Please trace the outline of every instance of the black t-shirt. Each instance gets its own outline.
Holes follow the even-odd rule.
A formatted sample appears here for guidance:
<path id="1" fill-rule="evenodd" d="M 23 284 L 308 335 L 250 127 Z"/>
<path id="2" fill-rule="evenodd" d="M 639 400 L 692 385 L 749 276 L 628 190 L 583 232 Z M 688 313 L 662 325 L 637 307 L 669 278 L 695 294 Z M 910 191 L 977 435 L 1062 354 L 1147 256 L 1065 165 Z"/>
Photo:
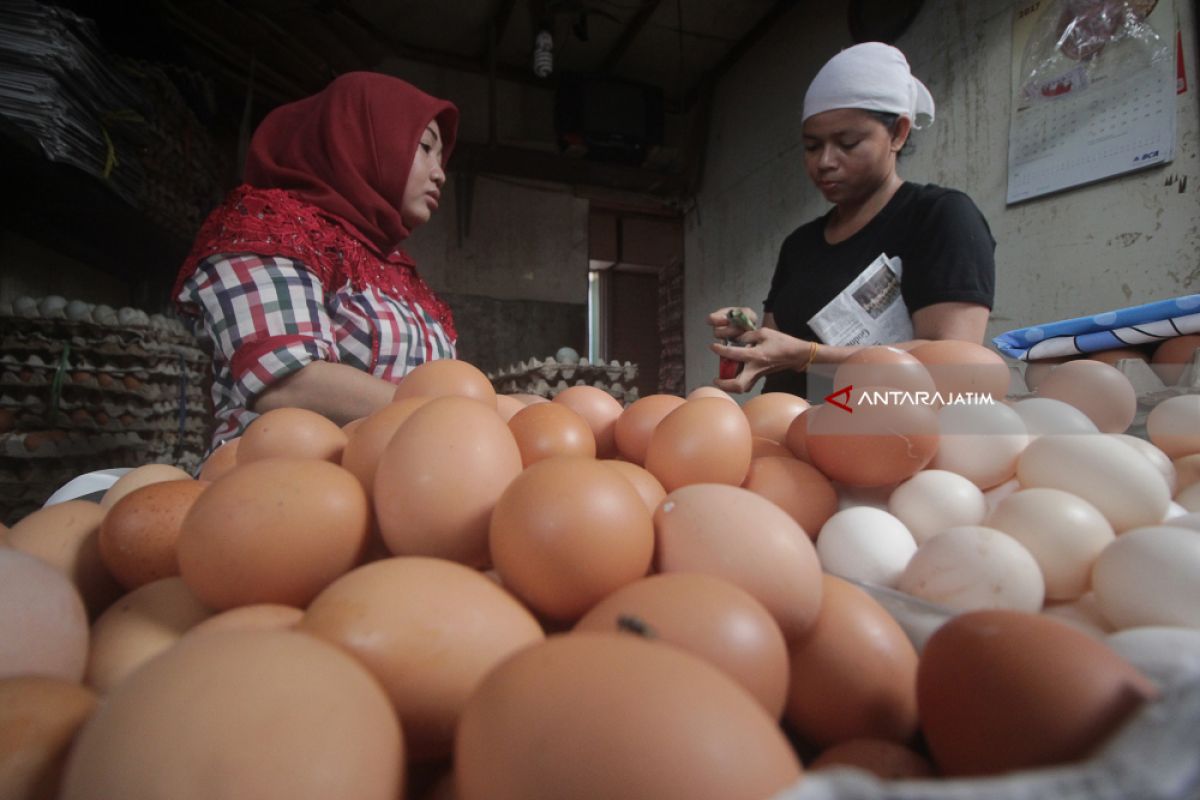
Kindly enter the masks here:
<path id="1" fill-rule="evenodd" d="M 829 213 L 798 228 L 784 240 L 763 310 L 774 315 L 777 328 L 788 335 L 820 341 L 807 322 L 882 254 L 902 259 L 901 294 L 910 313 L 939 302 L 969 302 L 992 308 L 995 282 L 994 250 L 995 243 L 986 220 L 970 198 L 962 192 L 929 184 L 923 185 L 904 182 L 881 211 L 852 237 L 832 245 L 823 236 Z M 790 370 L 767 376 L 763 391 L 785 391 L 822 398 L 824 385 L 808 393 L 804 374 Z"/>

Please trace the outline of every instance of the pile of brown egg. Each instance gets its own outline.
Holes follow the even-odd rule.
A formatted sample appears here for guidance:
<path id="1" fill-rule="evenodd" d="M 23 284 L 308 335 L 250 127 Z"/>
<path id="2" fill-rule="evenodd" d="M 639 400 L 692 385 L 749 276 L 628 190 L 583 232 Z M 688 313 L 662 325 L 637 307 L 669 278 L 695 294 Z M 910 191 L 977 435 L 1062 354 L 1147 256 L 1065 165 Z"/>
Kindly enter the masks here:
<path id="1" fill-rule="evenodd" d="M 768 798 L 828 766 L 851 765 L 894 779 L 996 775 L 1085 759 L 1161 690 L 1111 645 L 1107 630 L 1168 626 L 1199 638 L 1200 533 L 1191 504 L 1200 481 L 1200 395 L 1186 395 L 1149 422 L 1151 442 L 1121 439 L 1126 396 L 1102 369 L 1083 409 L 1044 394 L 1032 408 L 1002 402 L 1008 369 L 995 353 L 930 344 L 910 351 L 872 347 L 838 370 L 839 402 L 813 406 L 791 395 L 762 395 L 741 406 L 716 389 L 643 398 L 626 407 L 595 386 L 570 387 L 553 398 L 496 395 L 487 377 L 464 361 L 431 361 L 400 382 L 392 405 L 342 428 L 307 410 L 271 410 L 210 456 L 197 477 L 153 464 L 126 473 L 97 503 L 76 499 L 37 510 L 6 531 L 0 553 L 0 794 L 6 797 L 235 798 Z M 860 581 L 894 587 L 946 605 L 949 618 L 919 647 Z M 1071 510 L 1052 526 L 1038 520 L 1058 507 Z M 1070 601 L 1074 615 L 1040 613 Z"/>

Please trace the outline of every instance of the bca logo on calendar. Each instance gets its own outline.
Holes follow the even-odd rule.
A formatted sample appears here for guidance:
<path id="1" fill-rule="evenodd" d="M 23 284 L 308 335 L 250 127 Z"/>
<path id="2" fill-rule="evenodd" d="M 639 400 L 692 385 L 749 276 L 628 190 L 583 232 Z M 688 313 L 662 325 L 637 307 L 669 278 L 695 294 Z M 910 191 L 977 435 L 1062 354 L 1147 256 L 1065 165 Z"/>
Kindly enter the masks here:
<path id="1" fill-rule="evenodd" d="M 1153 150 L 1134 157 L 1133 162 L 1136 163 L 1142 162 L 1159 157 L 1160 150 Z"/>

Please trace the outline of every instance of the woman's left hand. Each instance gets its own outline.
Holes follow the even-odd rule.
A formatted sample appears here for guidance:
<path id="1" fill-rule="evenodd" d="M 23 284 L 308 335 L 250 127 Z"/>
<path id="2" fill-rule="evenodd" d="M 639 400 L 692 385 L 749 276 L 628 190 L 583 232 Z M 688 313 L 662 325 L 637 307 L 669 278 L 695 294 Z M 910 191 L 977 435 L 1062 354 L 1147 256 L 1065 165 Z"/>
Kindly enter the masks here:
<path id="1" fill-rule="evenodd" d="M 762 328 L 742 333 L 737 340 L 746 346 L 732 346 L 716 343 L 710 344 L 710 349 L 720 357 L 741 363 L 743 367 L 735 377 L 727 379 L 716 379 L 713 384 L 722 390 L 733 393 L 742 393 L 748 391 L 765 375 L 788 369 L 798 369 L 807 362 L 813 343 L 784 334 L 772 328 Z"/>

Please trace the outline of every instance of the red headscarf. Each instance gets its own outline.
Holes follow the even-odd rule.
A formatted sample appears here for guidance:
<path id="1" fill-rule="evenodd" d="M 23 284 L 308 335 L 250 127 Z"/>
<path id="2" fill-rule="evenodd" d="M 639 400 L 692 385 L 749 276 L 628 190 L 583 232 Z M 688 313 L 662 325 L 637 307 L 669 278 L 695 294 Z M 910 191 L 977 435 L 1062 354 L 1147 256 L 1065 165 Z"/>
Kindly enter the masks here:
<path id="1" fill-rule="evenodd" d="M 454 334 L 450 312 L 416 274 L 414 261 L 398 247 L 410 234 L 399 211 L 416 150 L 428 123 L 437 120 L 443 145 L 443 162 L 450 157 L 456 139 L 458 112 L 453 104 L 430 96 L 401 79 L 377 73 L 351 72 L 338 77 L 317 94 L 272 110 L 255 131 L 247 157 L 244 185 L 237 188 L 205 221 L 175 283 L 174 298 L 201 260 L 215 254 L 253 253 L 297 258 L 319 276 L 327 290 L 335 290 L 348 280 L 358 288 L 368 285 L 418 302 Z"/>

